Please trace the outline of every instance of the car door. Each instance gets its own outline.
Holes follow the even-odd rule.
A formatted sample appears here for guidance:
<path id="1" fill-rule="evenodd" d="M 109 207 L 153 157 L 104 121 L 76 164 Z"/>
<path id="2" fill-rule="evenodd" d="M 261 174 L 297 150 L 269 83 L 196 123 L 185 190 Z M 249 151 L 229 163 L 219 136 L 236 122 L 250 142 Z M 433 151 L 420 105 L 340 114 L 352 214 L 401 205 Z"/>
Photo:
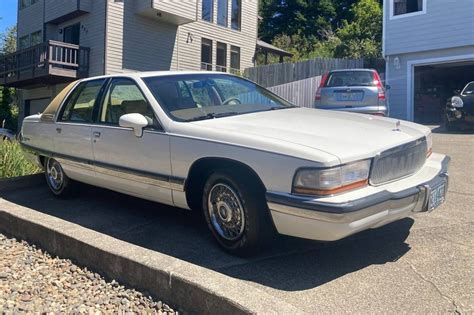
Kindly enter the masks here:
<path id="1" fill-rule="evenodd" d="M 172 204 L 172 195 L 170 187 L 170 176 L 171 172 L 169 142 L 169 136 L 162 129 L 151 106 L 134 80 L 127 78 L 114 78 L 110 82 L 102 100 L 97 119 L 97 123 L 92 128 L 93 139 L 92 143 L 93 149 L 95 170 L 99 181 L 102 185 L 111 189 L 143 198 L 168 204 Z M 119 126 L 119 119 L 123 114 L 139 113 L 146 117 L 149 122 L 141 137 L 137 137 L 132 129 Z"/>
<path id="2" fill-rule="evenodd" d="M 55 136 L 53 140 L 54 152 L 55 158 L 59 161 L 67 175 L 71 178 L 88 183 L 94 183 L 95 172 L 92 163 L 93 159 L 92 144 L 92 127 L 94 107 L 103 87 L 105 80 L 97 80 L 82 82 L 72 91 L 66 100 L 59 113 L 55 126 Z"/>

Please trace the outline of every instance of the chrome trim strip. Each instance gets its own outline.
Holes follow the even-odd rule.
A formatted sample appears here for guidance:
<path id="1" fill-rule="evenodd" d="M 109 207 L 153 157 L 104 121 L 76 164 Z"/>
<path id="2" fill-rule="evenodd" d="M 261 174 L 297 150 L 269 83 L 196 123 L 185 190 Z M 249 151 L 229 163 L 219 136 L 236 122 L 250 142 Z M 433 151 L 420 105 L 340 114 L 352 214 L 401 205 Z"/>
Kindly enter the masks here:
<path id="1" fill-rule="evenodd" d="M 39 149 L 29 145 L 22 143 L 22 148 L 36 155 L 42 155 L 55 158 L 62 163 L 76 167 L 94 171 L 95 169 L 96 172 L 125 179 L 148 184 L 159 187 L 185 192 L 185 178 L 178 177 L 170 175 L 166 175 L 143 171 L 130 168 L 103 163 L 56 153 Z"/>

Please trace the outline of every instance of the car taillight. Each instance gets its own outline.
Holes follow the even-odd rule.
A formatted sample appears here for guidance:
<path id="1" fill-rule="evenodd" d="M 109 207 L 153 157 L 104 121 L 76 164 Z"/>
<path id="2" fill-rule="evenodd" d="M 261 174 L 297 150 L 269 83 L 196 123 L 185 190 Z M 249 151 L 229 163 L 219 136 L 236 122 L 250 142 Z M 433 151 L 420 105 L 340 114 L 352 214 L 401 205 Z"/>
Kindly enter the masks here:
<path id="1" fill-rule="evenodd" d="M 374 85 L 375 83 L 378 89 L 378 99 L 380 100 L 384 100 L 386 99 L 385 92 L 383 88 L 381 80 L 379 75 L 375 70 L 373 73 Z"/>
<path id="2" fill-rule="evenodd" d="M 329 73 L 325 73 L 322 77 L 320 83 L 320 84 L 318 88 L 315 96 L 315 100 L 321 100 L 321 88 L 325 85 L 329 75 Z"/>

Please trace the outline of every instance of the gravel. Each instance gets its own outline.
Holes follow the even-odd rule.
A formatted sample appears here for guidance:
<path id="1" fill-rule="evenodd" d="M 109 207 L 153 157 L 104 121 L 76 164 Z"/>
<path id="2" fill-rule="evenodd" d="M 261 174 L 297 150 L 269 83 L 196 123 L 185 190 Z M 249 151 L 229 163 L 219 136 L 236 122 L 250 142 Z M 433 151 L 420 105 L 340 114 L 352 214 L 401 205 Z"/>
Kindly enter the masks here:
<path id="1" fill-rule="evenodd" d="M 10 239 L 0 234 L 0 313 L 87 313 L 107 313 L 170 314 L 178 314 L 175 311 L 161 301 L 154 300 L 135 290 L 126 288 L 114 280 L 107 282 L 100 275 L 85 268 L 81 268 L 66 260 L 53 257 L 32 245 L 25 242 L 20 242 L 15 239 Z"/>

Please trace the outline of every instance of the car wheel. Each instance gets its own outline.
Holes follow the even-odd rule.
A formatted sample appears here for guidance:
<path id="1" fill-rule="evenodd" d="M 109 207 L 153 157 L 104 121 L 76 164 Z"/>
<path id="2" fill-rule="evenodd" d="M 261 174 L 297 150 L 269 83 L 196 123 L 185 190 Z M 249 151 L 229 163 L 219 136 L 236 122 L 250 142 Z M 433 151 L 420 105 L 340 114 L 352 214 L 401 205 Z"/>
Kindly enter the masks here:
<path id="1" fill-rule="evenodd" d="M 248 179 L 244 181 L 238 181 L 235 179 L 243 177 L 224 171 L 217 171 L 210 175 L 204 187 L 203 202 L 203 210 L 206 221 L 214 237 L 223 249 L 232 254 L 240 256 L 247 256 L 255 253 L 257 249 L 267 241 L 272 233 L 273 226 L 268 213 L 264 197 L 264 192 L 258 193 L 262 190 L 251 184 Z"/>
<path id="2" fill-rule="evenodd" d="M 62 197 L 67 197 L 72 195 L 73 189 L 73 182 L 65 173 L 59 162 L 52 158 L 47 158 L 45 164 L 44 168 L 46 181 L 51 191 L 55 196 Z"/>

